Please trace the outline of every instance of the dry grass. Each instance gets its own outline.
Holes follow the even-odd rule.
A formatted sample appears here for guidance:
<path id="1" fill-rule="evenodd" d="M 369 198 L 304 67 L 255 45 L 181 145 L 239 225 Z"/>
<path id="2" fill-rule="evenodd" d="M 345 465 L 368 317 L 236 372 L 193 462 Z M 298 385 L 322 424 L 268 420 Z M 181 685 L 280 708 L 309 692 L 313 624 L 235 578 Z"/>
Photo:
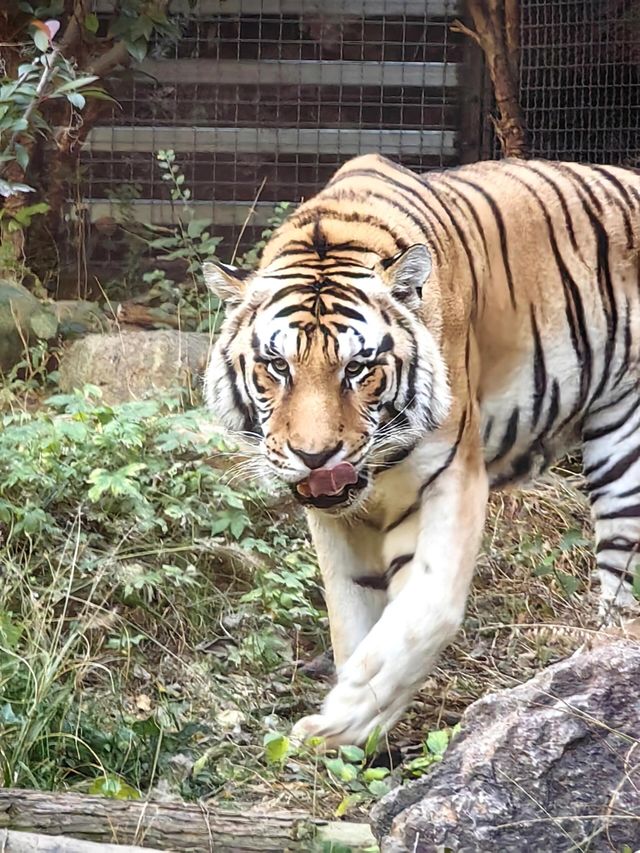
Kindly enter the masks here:
<path id="1" fill-rule="evenodd" d="M 598 629 L 596 584 L 592 585 L 594 562 L 587 500 L 579 489 L 579 478 L 566 472 L 557 472 L 525 491 L 492 495 L 484 542 L 463 628 L 454 644 L 445 652 L 439 665 L 389 738 L 390 752 L 410 758 L 430 731 L 454 724 L 468 705 L 488 692 L 510 687 L 529 679 L 546 666 L 572 654 Z M 309 809 L 322 816 L 330 816 L 345 792 L 319 771 L 311 774 L 309 765 L 292 761 L 276 778 L 258 773 L 233 791 L 232 796 L 250 797 L 290 807 Z M 292 669 L 292 680 L 273 708 L 280 714 L 296 716 L 315 708 L 328 686 L 308 681 Z M 548 573 L 536 574 L 545 563 Z M 256 753 L 248 744 L 246 748 L 256 760 Z M 563 585 L 576 588 L 576 592 L 567 592 Z M 253 764 L 247 753 L 247 766 Z"/>
<path id="2" fill-rule="evenodd" d="M 484 541 L 462 631 L 456 641 L 445 653 L 439 665 L 414 704 L 411 722 L 403 724 L 403 738 L 415 738 L 422 729 L 430 730 L 441 723 L 454 724 L 468 705 L 486 693 L 510 687 L 532 677 L 545 666 L 571 654 L 598 628 L 596 584 L 592 585 L 592 574 L 595 566 L 587 500 L 579 490 L 579 479 L 555 473 L 523 492 L 492 494 Z M 576 592 L 567 592 L 562 585 L 567 576 L 575 579 Z M 550 571 L 543 575 L 536 574 L 544 562 Z"/>

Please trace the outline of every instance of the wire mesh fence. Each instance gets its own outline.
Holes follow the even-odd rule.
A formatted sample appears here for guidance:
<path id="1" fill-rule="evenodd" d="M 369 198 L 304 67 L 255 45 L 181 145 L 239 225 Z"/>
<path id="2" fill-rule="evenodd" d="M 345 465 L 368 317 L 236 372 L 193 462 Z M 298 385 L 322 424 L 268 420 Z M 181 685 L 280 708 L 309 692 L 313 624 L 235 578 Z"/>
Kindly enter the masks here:
<path id="1" fill-rule="evenodd" d="M 531 155 L 539 157 L 640 166 L 640 0 L 521 0 L 520 9 L 521 31 L 520 102 L 524 115 Z"/>
<path id="2" fill-rule="evenodd" d="M 254 241 L 278 201 L 297 202 L 314 194 L 342 162 L 357 154 L 374 151 L 390 155 L 412 168 L 423 170 L 459 163 L 460 88 L 465 39 L 449 28 L 460 9 L 455 0 L 213 0 L 201 0 L 193 7 L 175 2 L 170 5 L 182 34 L 176 42 L 156 43 L 145 61 L 117 84 L 114 94 L 122 108 L 113 124 L 92 130 L 84 157 L 85 191 L 93 219 L 112 214 L 110 198 L 122 186 L 134 187 L 133 209 L 137 219 L 168 224 L 175 218 L 153 156 L 159 149 L 174 149 L 199 216 L 211 217 L 229 252 L 242 230 L 245 244 Z M 102 13 L 108 15 L 109 3 L 101 2 Z"/>
<path id="3" fill-rule="evenodd" d="M 124 197 L 135 220 L 165 225 L 175 222 L 176 214 L 154 156 L 161 149 L 174 149 L 197 216 L 210 219 L 223 239 L 222 256 L 254 243 L 272 214 L 274 202 L 298 202 L 314 194 L 343 161 L 370 150 L 387 154 L 411 168 L 424 171 L 500 153 L 497 143 L 487 143 L 488 114 L 482 111 L 482 56 L 472 41 L 450 27 L 465 11 L 464 0 L 171 0 L 170 9 L 180 37 L 155 41 L 147 58 L 115 83 L 114 94 L 121 106 L 114 120 L 92 130 L 83 156 L 82 193 L 86 215 L 94 220 L 109 218 Z M 520 99 L 531 156 L 640 166 L 640 0 L 520 0 Z M 116 237 L 102 237 L 92 242 L 92 263 L 117 262 L 122 249 Z M 104 28 L 116 0 L 97 0 Z"/>

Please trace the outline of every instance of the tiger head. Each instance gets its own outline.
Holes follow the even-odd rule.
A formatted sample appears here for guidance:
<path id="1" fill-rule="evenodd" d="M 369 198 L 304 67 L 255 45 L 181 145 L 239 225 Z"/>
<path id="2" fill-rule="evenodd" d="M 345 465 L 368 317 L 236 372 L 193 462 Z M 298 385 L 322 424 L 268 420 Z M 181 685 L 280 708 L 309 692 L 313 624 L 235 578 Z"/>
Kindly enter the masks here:
<path id="1" fill-rule="evenodd" d="M 322 263 L 271 264 L 243 278 L 242 271 L 220 264 L 205 264 L 207 285 L 227 304 L 227 315 L 204 377 L 207 403 L 225 427 L 253 445 L 262 476 L 273 475 L 289 484 L 301 503 L 340 514 L 360 506 L 375 475 L 406 456 L 425 434 L 443 422 L 450 404 L 446 372 L 438 344 L 440 321 L 435 302 L 426 318 L 422 288 L 431 273 L 430 253 L 424 245 L 414 245 L 391 259 L 374 262 L 372 266 L 343 256 L 323 259 Z"/>

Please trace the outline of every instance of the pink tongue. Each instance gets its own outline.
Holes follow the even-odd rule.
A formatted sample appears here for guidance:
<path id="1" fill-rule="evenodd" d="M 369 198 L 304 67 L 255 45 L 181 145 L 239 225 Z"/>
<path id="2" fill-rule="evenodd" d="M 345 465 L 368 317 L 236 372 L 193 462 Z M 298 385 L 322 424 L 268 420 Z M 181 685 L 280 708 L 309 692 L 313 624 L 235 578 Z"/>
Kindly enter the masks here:
<path id="1" fill-rule="evenodd" d="M 356 483 L 358 479 L 358 475 L 353 465 L 347 462 L 342 462 L 331 468 L 324 468 L 313 470 L 307 479 L 306 483 L 311 494 L 314 497 L 335 495 L 341 492 L 345 486 Z"/>

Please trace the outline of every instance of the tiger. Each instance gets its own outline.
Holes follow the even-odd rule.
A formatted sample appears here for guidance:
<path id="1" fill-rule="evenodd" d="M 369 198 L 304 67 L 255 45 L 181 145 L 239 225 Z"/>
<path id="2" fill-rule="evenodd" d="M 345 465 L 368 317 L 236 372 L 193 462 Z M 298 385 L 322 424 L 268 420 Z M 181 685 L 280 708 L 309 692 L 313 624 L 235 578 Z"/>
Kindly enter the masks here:
<path id="1" fill-rule="evenodd" d="M 461 625 L 481 541 L 489 493 L 536 477 L 563 454 L 580 447 L 595 530 L 597 573 L 606 606 L 633 607 L 632 584 L 640 556 L 640 175 L 621 167 L 506 158 L 420 174 L 372 153 L 347 161 L 317 194 L 300 205 L 266 242 L 257 270 L 247 272 L 214 261 L 203 268 L 208 285 L 228 308 L 205 374 L 205 396 L 210 411 L 252 451 L 262 478 L 284 484 L 304 507 L 323 580 L 337 678 L 318 712 L 302 717 L 293 728 L 294 738 L 323 738 L 326 745 L 363 744 L 372 732 L 385 733 L 393 727 Z"/>

